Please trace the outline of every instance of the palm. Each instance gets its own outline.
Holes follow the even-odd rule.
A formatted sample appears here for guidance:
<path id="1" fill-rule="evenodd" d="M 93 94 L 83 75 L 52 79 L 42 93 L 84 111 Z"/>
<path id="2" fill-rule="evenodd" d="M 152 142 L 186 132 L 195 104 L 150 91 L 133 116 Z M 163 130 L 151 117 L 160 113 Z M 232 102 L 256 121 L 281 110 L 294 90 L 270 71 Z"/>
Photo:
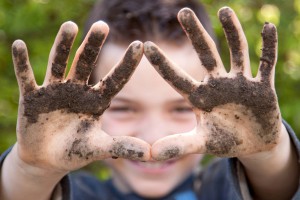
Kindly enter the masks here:
<path id="1" fill-rule="evenodd" d="M 152 154 L 156 159 L 161 160 L 189 153 L 208 153 L 220 156 L 240 156 L 271 149 L 276 143 L 280 132 L 281 122 L 281 118 L 274 86 L 274 68 L 276 60 L 277 42 L 276 28 L 270 24 L 265 25 L 263 31 L 263 51 L 258 75 L 254 78 L 252 77 L 250 67 L 246 40 L 241 27 L 237 18 L 232 10 L 228 8 L 222 8 L 219 13 L 219 18 L 222 23 L 230 49 L 231 57 L 231 69 L 229 73 L 226 72 L 214 43 L 202 26 L 192 11 L 188 9 L 183 9 L 179 12 L 178 19 L 191 41 L 207 73 L 203 80 L 197 81 L 180 69 L 176 67 L 164 56 L 162 52 L 157 46 L 150 42 L 145 44 L 145 53 L 148 59 L 165 80 L 187 99 L 194 108 L 198 120 L 198 124 L 196 130 L 187 134 L 170 136 L 157 141 L 153 146 L 152 150 Z M 178 152 L 175 154 L 170 154 L 170 152 Z"/>
<path id="2" fill-rule="evenodd" d="M 108 32 L 108 27 L 102 22 L 95 23 L 91 29 L 83 43 L 79 48 L 67 78 L 64 78 L 66 66 L 71 47 L 77 31 L 76 25 L 69 22 L 62 25 L 50 54 L 49 64 L 43 86 L 37 86 L 29 62 L 25 44 L 21 41 L 16 41 L 13 46 L 13 53 L 15 69 L 20 89 L 20 100 L 18 126 L 17 130 L 19 155 L 22 160 L 31 165 L 43 168 L 47 168 L 67 171 L 79 168 L 95 160 L 104 159 L 110 157 L 121 157 L 140 160 L 148 160 L 150 148 L 148 144 L 138 139 L 127 137 L 112 137 L 103 132 L 101 129 L 100 117 L 109 105 L 112 98 L 123 86 L 128 80 L 142 56 L 142 44 L 139 42 L 133 42 L 127 50 L 122 61 L 101 81 L 97 84 L 93 86 L 87 85 L 87 81 L 92 70 L 96 62 L 97 56 Z"/>

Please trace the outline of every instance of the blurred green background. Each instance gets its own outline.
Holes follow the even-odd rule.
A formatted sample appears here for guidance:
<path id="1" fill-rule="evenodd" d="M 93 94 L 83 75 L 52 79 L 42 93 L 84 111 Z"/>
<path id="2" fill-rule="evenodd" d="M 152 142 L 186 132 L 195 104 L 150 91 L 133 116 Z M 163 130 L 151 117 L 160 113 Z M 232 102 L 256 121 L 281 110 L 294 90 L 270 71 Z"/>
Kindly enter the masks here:
<path id="1" fill-rule="evenodd" d="M 41 84 L 46 70 L 47 61 L 49 52 L 57 32 L 61 24 L 66 21 L 71 20 L 78 24 L 80 31 L 73 49 L 71 59 L 74 55 L 74 53 L 80 42 L 84 23 L 95 0 L 84 0 L 80 1 L 72 0 L 1 0 L 0 3 L 0 153 L 16 142 L 15 133 L 18 102 L 18 87 L 14 74 L 11 56 L 11 45 L 14 40 L 21 39 L 25 41 L 28 47 L 30 58 L 36 77 L 38 83 Z M 261 39 L 260 32 L 265 21 L 275 23 L 278 29 L 279 41 L 278 63 L 276 70 L 276 88 L 283 117 L 290 123 L 300 137 L 300 128 L 300 108 L 300 42 L 300 0 L 235 0 L 229 1 L 219 0 L 202 0 L 210 15 L 215 30 L 219 39 L 222 54 L 222 58 L 226 66 L 229 66 L 229 53 L 224 35 L 216 14 L 219 8 L 223 6 L 230 6 L 235 10 L 244 28 L 245 33 L 248 40 L 253 74 L 256 74 L 261 50 Z"/>

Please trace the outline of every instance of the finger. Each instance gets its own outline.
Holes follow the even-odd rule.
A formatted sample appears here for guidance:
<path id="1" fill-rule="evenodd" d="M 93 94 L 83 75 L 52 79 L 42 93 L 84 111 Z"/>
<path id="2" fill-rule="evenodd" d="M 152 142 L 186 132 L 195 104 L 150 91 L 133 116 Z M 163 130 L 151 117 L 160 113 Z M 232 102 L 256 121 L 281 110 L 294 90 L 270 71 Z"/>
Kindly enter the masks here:
<path id="1" fill-rule="evenodd" d="M 151 152 L 152 158 L 159 161 L 166 160 L 174 158 L 177 158 L 185 155 L 197 153 L 204 153 L 204 139 L 201 134 L 197 133 L 196 133 L 194 129 L 192 132 L 180 134 L 171 135 L 158 140 L 152 145 Z"/>
<path id="2" fill-rule="evenodd" d="M 252 76 L 251 74 L 249 57 L 247 40 L 245 36 L 241 25 L 236 15 L 233 10 L 228 7 L 223 7 L 225 8 L 220 9 L 218 13 L 219 19 L 222 24 L 223 28 L 229 47 L 230 51 L 231 63 L 231 72 L 237 73 L 241 72 L 246 75 L 248 76 Z"/>
<path id="3" fill-rule="evenodd" d="M 133 160 L 148 161 L 151 157 L 150 150 L 151 148 L 149 144 L 142 140 L 137 138 L 126 136 L 115 136 L 113 137 L 104 133 L 105 134 L 94 134 L 90 141 L 90 148 L 95 148 L 92 150 L 93 154 L 93 160 L 100 160 L 108 158 L 123 158 Z"/>
<path id="4" fill-rule="evenodd" d="M 109 101 L 119 92 L 128 81 L 139 63 L 143 55 L 143 43 L 139 41 L 134 41 L 136 42 L 131 43 L 127 49 L 122 59 L 104 78 L 104 79 L 94 86 L 95 89 L 100 91 L 104 96 Z"/>
<path id="5" fill-rule="evenodd" d="M 262 55 L 260 59 L 260 64 L 258 73 L 257 78 L 258 78 L 263 82 L 269 82 L 274 89 L 274 81 L 275 67 L 277 59 L 277 42 L 278 42 L 276 26 L 270 23 L 265 23 L 262 33 L 263 46 L 262 51 Z"/>
<path id="6" fill-rule="evenodd" d="M 96 63 L 98 55 L 103 44 L 107 36 L 109 29 L 109 28 L 106 23 L 100 21 L 93 24 L 90 30 L 81 45 L 78 49 L 77 51 L 73 62 L 69 73 L 67 79 L 71 79 L 73 83 L 74 82 L 82 84 L 86 84 L 87 81 Z"/>
<path id="7" fill-rule="evenodd" d="M 57 35 L 53 46 L 50 53 L 49 59 L 46 76 L 43 85 L 46 85 L 50 83 L 50 82 L 61 81 L 64 79 L 66 68 L 70 53 L 70 50 L 73 44 L 73 43 L 78 31 L 78 28 L 76 24 L 72 22 L 67 22 L 63 24 L 62 25 Z"/>
<path id="8" fill-rule="evenodd" d="M 17 40 L 13 43 L 12 48 L 12 53 L 14 66 L 16 77 L 18 82 L 21 95 L 23 95 L 37 88 L 37 86 L 31 66 L 29 60 L 28 53 L 26 45 L 23 41 L 19 40 Z"/>
<path id="9" fill-rule="evenodd" d="M 202 64 L 210 74 L 225 73 L 226 73 L 225 69 L 224 68 L 220 57 L 217 50 L 216 46 L 214 42 L 197 18 L 193 11 L 188 8 L 184 8 L 179 11 L 178 15 L 178 19 L 182 27 L 191 41 L 202 63 Z"/>
<path id="10" fill-rule="evenodd" d="M 113 137 L 113 141 L 110 146 L 108 152 L 110 153 L 110 157 L 115 158 L 119 158 L 117 157 L 133 160 L 148 161 L 151 157 L 150 150 L 151 148 L 149 144 L 144 141 L 137 138 L 125 136 L 116 136 L 118 137 Z"/>
<path id="11" fill-rule="evenodd" d="M 181 94 L 185 96 L 189 96 L 192 91 L 196 88 L 198 83 L 189 75 L 184 71 L 180 68 L 175 66 L 164 54 L 162 50 L 152 42 L 146 42 L 144 45 L 144 52 L 147 58 L 152 65 L 163 78 L 175 89 Z"/>

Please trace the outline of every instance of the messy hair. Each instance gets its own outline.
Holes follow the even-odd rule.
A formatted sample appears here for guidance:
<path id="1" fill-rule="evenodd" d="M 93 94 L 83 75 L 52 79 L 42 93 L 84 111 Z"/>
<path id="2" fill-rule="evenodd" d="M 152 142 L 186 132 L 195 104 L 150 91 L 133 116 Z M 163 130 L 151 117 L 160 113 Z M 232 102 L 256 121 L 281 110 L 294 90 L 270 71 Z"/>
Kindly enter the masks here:
<path id="1" fill-rule="evenodd" d="M 107 40 L 122 44 L 128 44 L 135 40 L 146 41 L 169 41 L 178 43 L 186 40 L 186 36 L 183 31 L 177 19 L 177 14 L 179 10 L 185 7 L 188 7 L 194 11 L 204 27 L 213 39 L 216 41 L 209 18 L 203 5 L 197 0 L 101 0 L 96 2 L 85 27 L 85 34 L 93 23 L 99 20 L 105 21 L 110 26 L 110 32 Z"/>

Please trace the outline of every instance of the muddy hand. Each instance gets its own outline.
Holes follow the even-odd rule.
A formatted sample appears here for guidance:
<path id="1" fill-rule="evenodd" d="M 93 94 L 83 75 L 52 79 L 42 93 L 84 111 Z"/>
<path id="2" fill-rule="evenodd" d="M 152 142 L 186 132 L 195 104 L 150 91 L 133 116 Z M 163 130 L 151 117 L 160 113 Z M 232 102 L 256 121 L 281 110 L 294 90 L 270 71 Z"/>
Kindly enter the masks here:
<path id="1" fill-rule="evenodd" d="M 281 118 L 274 85 L 274 73 L 277 56 L 277 33 L 274 25 L 267 23 L 264 25 L 262 33 L 263 44 L 262 55 L 258 73 L 256 77 L 252 77 L 249 60 L 247 42 L 240 24 L 234 12 L 229 7 L 221 8 L 218 14 L 224 30 L 230 50 L 231 60 L 231 69 L 229 73 L 226 72 L 214 43 L 191 10 L 186 8 L 181 10 L 178 15 L 179 21 L 188 37 L 191 41 L 201 61 L 202 65 L 206 70 L 207 74 L 203 80 L 195 80 L 178 67 L 174 66 L 157 46 L 150 42 L 144 43 L 144 50 L 148 59 L 165 80 L 179 92 L 194 108 L 197 118 L 198 124 L 194 131 L 184 134 L 173 135 L 159 140 L 152 145 L 152 156 L 158 160 L 162 160 L 191 153 L 206 153 L 221 156 L 231 157 L 247 155 L 253 153 L 269 150 L 275 146 L 278 140 L 281 128 Z"/>
<path id="2" fill-rule="evenodd" d="M 150 156 L 150 145 L 138 139 L 127 137 L 111 137 L 101 130 L 100 118 L 102 114 L 109 105 L 112 98 L 124 85 L 128 80 L 138 64 L 143 54 L 143 44 L 138 41 L 132 43 L 127 49 L 123 58 L 104 79 L 94 86 L 87 85 L 87 81 L 94 66 L 101 47 L 104 42 L 109 30 L 108 26 L 103 22 L 94 23 L 76 54 L 67 78 L 65 78 L 65 72 L 70 50 L 77 33 L 77 26 L 71 22 L 66 22 L 61 27 L 50 54 L 46 76 L 42 86 L 37 85 L 30 65 L 26 46 L 24 42 L 19 40 L 15 41 L 12 47 L 15 71 L 20 91 L 20 99 L 17 132 L 19 157 L 28 164 L 43 168 L 61 170 L 71 170 L 79 168 L 93 161 L 113 157 L 120 157 L 139 160 L 147 160 Z"/>

